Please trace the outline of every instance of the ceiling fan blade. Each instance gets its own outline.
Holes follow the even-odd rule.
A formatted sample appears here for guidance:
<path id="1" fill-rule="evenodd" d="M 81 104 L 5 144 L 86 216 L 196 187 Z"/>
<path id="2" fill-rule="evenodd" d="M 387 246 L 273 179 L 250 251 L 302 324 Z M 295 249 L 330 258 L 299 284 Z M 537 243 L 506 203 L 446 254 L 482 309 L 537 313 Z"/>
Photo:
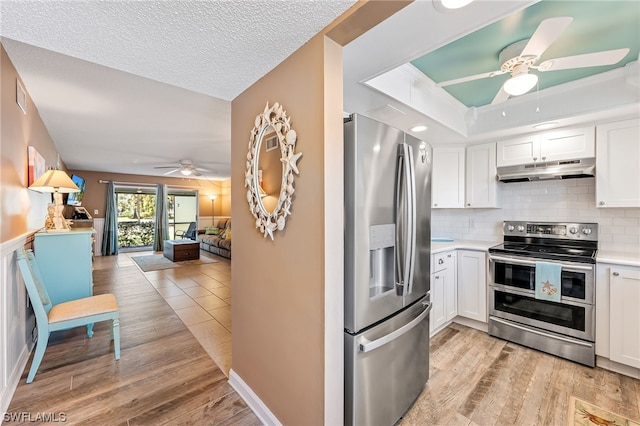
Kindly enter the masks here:
<path id="1" fill-rule="evenodd" d="M 522 57 L 540 57 L 547 49 L 565 30 L 569 26 L 574 19 L 570 17 L 557 17 L 547 19 L 541 22 L 525 47 L 520 55 Z"/>
<path id="2" fill-rule="evenodd" d="M 455 84 L 471 81 L 484 78 L 492 77 L 498 75 L 506 73 L 500 70 L 495 71 L 474 75 L 446 81 L 437 83 L 436 87 L 443 87 Z"/>
<path id="3" fill-rule="evenodd" d="M 503 86 L 502 86 L 494 98 L 491 103 L 493 105 L 501 103 L 506 101 L 510 96 L 504 89 Z"/>
<path id="4" fill-rule="evenodd" d="M 609 65 L 615 64 L 624 58 L 630 50 L 627 48 L 597 52 L 565 57 L 548 60 L 543 62 L 537 67 L 538 71 L 550 71 L 589 67 Z"/>
<path id="5" fill-rule="evenodd" d="M 161 169 L 176 168 L 176 166 L 174 165 L 170 166 L 155 166 L 154 169 Z"/>
<path id="6" fill-rule="evenodd" d="M 181 169 L 175 169 L 174 167 L 174 169 L 167 172 L 163 173 L 163 175 L 168 175 L 173 173 Z"/>

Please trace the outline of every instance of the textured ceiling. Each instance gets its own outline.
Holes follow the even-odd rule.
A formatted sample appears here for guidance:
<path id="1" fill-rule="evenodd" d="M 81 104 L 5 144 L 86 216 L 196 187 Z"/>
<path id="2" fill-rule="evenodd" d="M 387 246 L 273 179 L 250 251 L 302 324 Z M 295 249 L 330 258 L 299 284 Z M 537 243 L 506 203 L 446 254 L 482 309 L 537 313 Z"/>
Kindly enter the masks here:
<path id="1" fill-rule="evenodd" d="M 246 0 L 220 1 L 21 1 L 1 0 L 0 5 L 0 33 L 3 45 L 22 80 L 66 165 L 72 169 L 159 176 L 167 169 L 157 170 L 153 166 L 175 164 L 180 160 L 192 160 L 196 166 L 210 170 L 203 178 L 222 179 L 230 177 L 230 101 L 286 58 L 351 6 L 355 0 L 283 1 Z"/>
<path id="2" fill-rule="evenodd" d="M 498 56 L 502 49 L 515 42 L 530 38 L 542 20 L 554 17 L 572 17 L 573 21 L 569 26 L 541 57 L 537 64 L 549 59 L 614 49 L 629 48 L 629 52 L 624 59 L 615 65 L 546 72 L 531 71 L 539 76 L 538 86 L 541 90 L 623 66 L 637 59 L 640 48 L 640 3 L 636 1 L 572 1 L 542 0 L 542 1 L 463 37 L 411 62 L 416 67 L 437 83 L 473 75 L 499 70 L 501 65 Z M 508 74 L 447 86 L 443 88 L 468 107 L 485 105 L 490 103 L 504 82 L 509 78 Z"/>
<path id="3" fill-rule="evenodd" d="M 287 57 L 352 5 L 354 1 L 337 0 L 325 1 L 268 1 L 264 0 L 234 1 L 195 1 L 189 0 L 151 1 L 20 1 L 2 0 L 1 5 L 1 30 L 3 36 L 25 43 L 225 100 L 231 100 Z"/>

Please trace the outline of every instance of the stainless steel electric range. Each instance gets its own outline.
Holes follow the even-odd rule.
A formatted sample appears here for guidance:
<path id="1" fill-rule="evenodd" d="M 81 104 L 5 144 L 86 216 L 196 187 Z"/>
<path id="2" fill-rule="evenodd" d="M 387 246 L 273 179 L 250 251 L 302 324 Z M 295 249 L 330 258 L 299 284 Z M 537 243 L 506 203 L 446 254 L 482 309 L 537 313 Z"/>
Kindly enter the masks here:
<path id="1" fill-rule="evenodd" d="M 598 223 L 561 223 L 509 221 L 503 223 L 504 242 L 489 249 L 489 269 L 490 273 L 489 292 L 489 334 L 510 341 L 546 352 L 590 366 L 595 366 L 595 266 L 598 243 Z M 536 265 L 540 262 L 561 264 L 560 301 L 541 300 L 535 296 Z"/>

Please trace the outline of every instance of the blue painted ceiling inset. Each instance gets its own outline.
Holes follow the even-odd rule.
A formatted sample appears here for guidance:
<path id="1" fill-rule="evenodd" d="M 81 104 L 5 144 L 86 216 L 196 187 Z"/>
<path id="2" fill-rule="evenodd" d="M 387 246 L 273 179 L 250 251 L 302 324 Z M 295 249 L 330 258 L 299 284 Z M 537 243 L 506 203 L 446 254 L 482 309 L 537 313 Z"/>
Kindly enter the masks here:
<path id="1" fill-rule="evenodd" d="M 538 86 L 540 90 L 614 69 L 638 59 L 640 48 L 640 1 L 635 0 L 625 1 L 567 1 L 543 0 L 504 19 L 480 29 L 411 62 L 416 67 L 436 83 L 473 75 L 499 70 L 501 65 L 498 57 L 501 50 L 513 43 L 531 37 L 540 23 L 547 18 L 568 16 L 573 18 L 573 22 L 544 53 L 535 65 L 549 59 L 623 48 L 630 48 L 629 52 L 621 61 L 614 65 L 555 71 L 539 72 L 534 69 L 529 71 L 539 76 Z M 444 87 L 450 94 L 468 107 L 490 104 L 502 85 L 511 76 L 504 74 L 497 76 Z"/>

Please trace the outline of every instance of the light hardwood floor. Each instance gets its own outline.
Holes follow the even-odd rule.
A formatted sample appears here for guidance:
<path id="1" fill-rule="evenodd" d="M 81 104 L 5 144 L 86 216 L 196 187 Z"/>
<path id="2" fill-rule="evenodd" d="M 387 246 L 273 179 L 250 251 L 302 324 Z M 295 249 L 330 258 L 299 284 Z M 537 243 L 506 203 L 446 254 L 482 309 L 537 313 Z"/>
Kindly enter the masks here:
<path id="1" fill-rule="evenodd" d="M 107 257 L 98 257 L 94 263 L 95 293 L 114 292 L 121 306 L 122 358 L 114 362 L 107 324 L 98 324 L 93 339 L 87 339 L 83 328 L 53 334 L 38 374 L 31 385 L 25 383 L 27 366 L 8 411 L 36 413 L 64 412 L 70 424 L 115 425 L 212 424 L 253 425 L 261 423 L 226 382 L 231 359 L 230 278 L 230 262 L 217 257 L 218 263 L 143 273 L 129 258 L 146 253 L 130 253 Z M 491 337 L 485 333 L 453 323 L 431 340 L 430 381 L 412 408 L 399 423 L 400 426 L 445 425 L 566 425 L 568 399 L 572 395 L 633 419 L 640 419 L 640 381 L 598 368 L 593 369 Z"/>
<path id="2" fill-rule="evenodd" d="M 591 368 L 495 338 L 483 332 L 454 323 L 432 338 L 430 346 L 430 378 L 426 388 L 399 425 L 538 425 L 563 426 L 567 424 L 569 398 L 573 396 L 632 419 L 640 419 L 640 381 L 635 379 L 599 368 Z"/>
<path id="3" fill-rule="evenodd" d="M 204 424 L 259 425 L 258 419 L 228 384 L 226 375 L 214 362 L 215 348 L 230 341 L 230 332 L 222 324 L 230 325 L 230 315 L 220 315 L 220 322 L 214 318 L 215 310 L 230 305 L 230 290 L 224 283 L 230 284 L 229 263 L 221 258 L 219 263 L 185 267 L 144 274 L 128 257 L 145 253 L 131 253 L 108 257 L 97 257 L 94 263 L 94 294 L 114 292 L 120 304 L 121 360 L 115 361 L 107 323 L 96 324 L 94 337 L 88 340 L 85 327 L 52 334 L 45 356 L 33 383 L 27 385 L 25 381 L 30 361 L 25 370 L 8 409 L 8 413 L 64 413 L 67 424 L 118 425 Z M 209 294 L 192 290 L 193 300 L 209 296 L 217 289 L 223 297 L 208 311 L 195 303 L 176 299 L 190 290 L 209 285 Z M 198 324 L 206 324 L 200 326 L 203 345 L 193 336 Z M 228 354 L 219 357 L 224 366 L 226 357 L 230 360 L 230 343 Z"/>

